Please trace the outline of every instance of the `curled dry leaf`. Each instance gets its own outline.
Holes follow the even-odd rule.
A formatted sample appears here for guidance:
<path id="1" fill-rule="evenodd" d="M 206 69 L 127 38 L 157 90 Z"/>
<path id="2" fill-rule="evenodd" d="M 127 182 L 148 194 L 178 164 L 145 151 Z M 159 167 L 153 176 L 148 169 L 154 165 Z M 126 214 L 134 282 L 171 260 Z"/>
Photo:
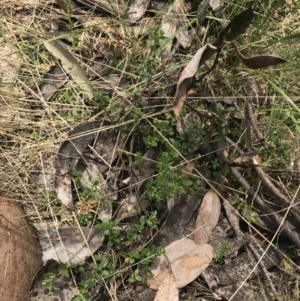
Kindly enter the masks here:
<path id="1" fill-rule="evenodd" d="M 63 69 L 65 70 L 66 74 L 69 74 L 73 80 L 74 80 L 87 96 L 91 99 L 93 98 L 93 90 L 91 86 L 87 77 L 77 61 L 72 54 L 65 49 L 58 41 L 54 40 L 52 41 L 44 41 L 45 46 L 50 53 L 61 61 Z"/>
<path id="2" fill-rule="evenodd" d="M 211 235 L 218 222 L 220 214 L 221 208 L 221 203 L 218 195 L 214 190 L 210 189 L 204 196 L 200 207 L 196 222 L 196 227 L 195 225 L 196 230 L 194 235 L 194 239 L 197 244 L 203 244 L 208 242 Z"/>
<path id="3" fill-rule="evenodd" d="M 175 278 L 171 270 L 168 270 L 167 274 L 165 278 L 160 285 L 155 298 L 154 301 L 175 301 L 179 300 L 179 293 L 176 282 Z"/>
<path id="4" fill-rule="evenodd" d="M 200 65 L 204 63 L 206 61 L 201 57 L 208 57 L 207 54 L 205 55 L 206 52 L 212 50 L 215 52 L 217 49 L 216 47 L 210 44 L 206 44 L 197 51 L 196 53 L 184 69 L 181 74 L 178 82 L 174 101 L 173 108 L 175 115 L 179 115 L 180 112 L 183 107 L 184 103 L 186 99 L 187 92 L 190 86 L 191 80 L 195 75 Z"/>
<path id="5" fill-rule="evenodd" d="M 36 274 L 42 265 L 42 260 L 41 251 L 35 231 L 26 220 L 24 212 L 17 203 L 8 197 L 1 196 L 0 201 L 0 255 L 0 265 L 2 268 L 2 276 L 0 288 L 0 292 L 1 300 L 18 301 L 29 301 L 29 293 L 31 284 Z"/>
<path id="6" fill-rule="evenodd" d="M 44 231 L 39 231 L 40 243 L 42 247 L 43 257 L 43 263 L 46 264 L 48 260 L 52 259 L 60 263 L 77 263 L 84 260 L 92 255 L 102 244 L 105 236 L 103 231 L 94 227 L 89 227 L 73 228 L 69 228 L 55 229 Z"/>
<path id="7" fill-rule="evenodd" d="M 287 61 L 283 59 L 282 58 L 270 55 L 261 55 L 250 57 L 248 58 L 242 55 L 239 50 L 237 45 L 234 43 L 232 43 L 236 52 L 238 55 L 243 64 L 247 67 L 251 69 L 257 69 L 266 68 L 271 66 L 275 66 L 279 64 L 284 63 Z"/>
<path id="8" fill-rule="evenodd" d="M 213 249 L 209 244 L 197 245 L 193 240 L 186 238 L 172 242 L 172 243 L 166 247 L 166 252 L 165 254 L 171 264 L 171 269 L 173 272 L 176 282 L 178 288 L 183 287 L 195 279 L 207 268 L 213 257 Z M 162 282 L 168 274 L 168 263 L 164 255 L 162 255 L 155 260 L 152 265 L 152 271 L 153 277 L 148 280 L 148 286 L 152 289 L 157 290 Z"/>

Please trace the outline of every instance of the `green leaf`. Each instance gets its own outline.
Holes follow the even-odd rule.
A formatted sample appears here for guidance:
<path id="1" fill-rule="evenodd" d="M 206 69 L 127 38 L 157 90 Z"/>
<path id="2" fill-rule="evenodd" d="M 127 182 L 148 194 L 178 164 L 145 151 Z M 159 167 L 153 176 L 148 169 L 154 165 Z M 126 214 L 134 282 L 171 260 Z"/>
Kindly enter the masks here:
<path id="1" fill-rule="evenodd" d="M 294 33 L 296 34 L 292 34 L 285 37 L 280 40 L 282 41 L 286 41 L 296 39 L 300 39 L 300 33 Z"/>
<path id="2" fill-rule="evenodd" d="M 87 77 L 77 61 L 73 55 L 67 50 L 57 41 L 53 40 L 54 41 L 45 41 L 43 42 L 46 48 L 52 55 L 60 60 L 62 64 L 62 66 L 66 73 L 70 75 L 71 77 L 86 94 L 90 100 L 93 98 L 93 90 L 91 85 Z"/>

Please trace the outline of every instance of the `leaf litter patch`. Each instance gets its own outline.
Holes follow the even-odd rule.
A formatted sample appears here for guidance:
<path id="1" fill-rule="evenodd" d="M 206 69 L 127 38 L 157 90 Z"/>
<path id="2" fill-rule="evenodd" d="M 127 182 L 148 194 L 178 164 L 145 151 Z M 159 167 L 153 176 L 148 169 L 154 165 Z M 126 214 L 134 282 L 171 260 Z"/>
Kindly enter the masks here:
<path id="1" fill-rule="evenodd" d="M 94 195 L 98 203 L 103 202 L 104 206 L 99 205 L 95 213 L 101 219 L 112 219 L 114 214 L 112 203 L 120 198 L 113 199 L 111 195 L 119 193 L 118 188 L 112 189 L 108 183 L 110 179 L 109 174 L 113 173 L 116 181 L 125 183 L 127 191 L 122 202 L 117 205 L 116 217 L 123 219 L 133 217 L 148 210 L 150 202 L 144 195 L 145 190 L 144 183 L 157 172 L 157 164 L 162 150 L 158 148 L 150 148 L 141 159 L 139 170 L 130 166 L 129 179 L 124 179 L 113 163 L 120 158 L 121 149 L 126 144 L 120 144 L 116 136 L 108 131 L 107 126 L 116 126 L 110 121 L 99 120 L 81 124 L 71 131 L 67 140 L 62 143 L 57 155 L 55 187 L 57 197 L 65 206 L 76 214 L 77 212 L 74 188 L 76 172 L 82 172 L 79 181 L 83 189 L 98 190 Z M 155 300 L 169 300 L 165 298 L 172 296 L 173 300 L 178 300 L 178 289 L 187 285 L 201 274 L 214 291 L 227 298 L 233 297 L 239 288 L 231 283 L 238 280 L 233 277 L 221 284 L 212 282 L 209 276 L 217 273 L 222 280 L 223 275 L 207 267 L 219 251 L 206 243 L 213 242 L 221 211 L 220 195 L 224 207 L 228 194 L 222 189 L 214 186 L 198 171 L 197 166 L 191 163 L 191 172 L 197 171 L 203 183 L 209 189 L 206 194 L 193 191 L 185 197 L 174 198 L 176 205 L 166 211 L 168 215 L 153 242 L 166 248 L 166 254 L 158 259 L 165 272 L 159 271 L 157 275 L 147 280 L 151 287 L 159 290 Z M 234 40 L 244 33 L 251 24 L 254 17 L 253 10 L 249 8 L 233 18 L 212 44 L 206 44 L 199 49 L 184 69 L 179 79 L 173 105 L 173 110 L 176 116 L 182 115 L 187 107 L 201 118 L 204 116 L 187 102 L 189 91 L 194 84 L 199 68 L 209 61 L 212 56 L 216 55 L 212 67 L 201 75 L 201 79 L 212 73 L 218 62 L 220 54 L 229 43 L 231 43 L 242 63 L 250 69 L 259 69 L 277 65 L 286 61 L 278 57 L 269 55 L 249 57 L 243 56 Z M 48 72 L 51 78 L 46 75 L 37 91 L 47 103 L 66 82 L 67 75 L 85 92 L 87 99 L 81 98 L 88 103 L 94 98 L 94 91 L 78 59 L 58 41 L 44 41 L 45 48 L 61 61 L 62 68 L 57 66 Z M 62 229 L 56 230 L 58 236 L 55 242 L 47 235 L 49 242 L 44 248 L 44 253 L 48 247 L 53 253 L 46 258 L 64 262 L 72 262 L 72 256 L 81 261 L 92 255 L 102 244 L 104 237 L 101 232 L 94 237 L 98 244 L 91 246 L 84 229 L 90 231 L 95 228 L 82 228 L 85 237 L 79 236 L 80 228 L 68 228 L 66 238 Z M 168 16 L 162 19 L 165 37 L 170 39 L 163 50 L 161 58 L 164 64 L 170 60 L 179 47 L 188 48 L 191 43 L 191 33 L 184 25 L 183 15 L 187 12 L 182 1 L 172 7 L 171 14 L 177 14 L 178 23 Z M 106 1 L 96 3 L 81 0 L 77 1 L 88 8 L 123 17 L 133 23 L 131 28 L 138 27 L 137 22 L 141 22 L 144 15 L 148 13 L 147 9 L 151 7 L 151 1 L 134 1 L 125 7 L 116 0 L 108 4 Z M 259 160 L 253 161 L 253 155 L 246 159 L 243 157 L 232 161 L 228 157 L 232 143 L 222 141 L 223 151 L 216 152 L 223 168 L 230 166 L 233 175 L 243 183 L 243 188 L 250 194 L 251 190 L 246 180 L 233 170 L 234 164 L 242 168 L 245 160 L 247 168 L 254 168 L 261 164 Z M 241 243 L 236 243 L 234 254 L 242 245 L 247 244 L 237 222 L 234 227 L 234 218 L 229 218 L 230 207 L 225 210 L 235 235 Z M 257 134 L 259 142 L 263 143 L 263 139 L 257 130 L 257 126 L 249 108 L 244 112 L 248 114 L 248 126 Z M 294 223 L 291 219 L 282 231 L 299 247 L 299 238 L 290 232 Z M 206 7 L 198 9 L 198 27 L 204 23 L 208 7 L 206 2 Z M 183 246 L 179 248 L 182 253 L 175 255 L 170 251 L 172 245 L 183 241 Z M 184 229 L 190 221 L 193 225 L 190 235 L 193 239 L 184 238 Z M 242 267 L 231 259 L 224 267 L 229 270 L 234 266 L 234 272 Z M 245 279 L 251 272 L 251 264 L 243 263 L 244 275 Z M 68 250 L 71 256 L 59 258 L 53 255 L 62 251 Z M 67 2 L 57 1 L 58 6 L 68 13 Z M 46 85 L 47 80 L 55 82 L 57 76 L 56 71 L 60 71 L 58 84 Z M 194 148 L 193 154 L 200 152 L 203 157 L 208 156 L 208 152 Z M 278 214 L 272 221 L 278 226 L 281 218 Z M 249 289 L 247 298 L 252 299 L 255 293 Z M 252 102 L 250 90 L 247 103 L 251 108 Z M 213 143 L 212 154 L 221 144 Z M 188 125 L 180 134 L 185 135 L 189 129 Z M 177 39 L 177 47 L 171 40 L 173 36 Z M 73 13 L 77 10 L 76 4 L 72 3 Z M 291 210 L 292 214 L 297 218 L 297 210 Z M 81 255 L 81 248 L 90 251 Z M 226 235 L 223 243 L 231 242 Z M 205 164 L 211 165 L 214 160 L 210 159 Z M 191 250 L 183 249 L 188 245 L 192 245 Z M 228 256 L 225 251 L 221 257 L 224 259 Z M 224 175 L 223 182 L 228 183 L 228 179 Z M 219 11 L 212 4 L 210 5 L 214 11 Z M 211 116 L 205 116 L 209 124 Z M 157 274 L 153 264 L 152 273 Z M 104 60 L 110 55 L 103 54 Z M 248 145 L 252 146 L 252 141 L 248 140 Z M 251 153 L 252 149 L 248 149 L 246 153 Z M 77 249 L 75 241 L 79 240 Z M 109 92 L 115 88 L 109 87 Z M 245 216 L 244 208 L 241 212 Z M 230 247 L 234 249 L 234 242 Z M 260 173 L 264 180 L 265 175 Z M 232 287 L 225 288 L 219 285 Z M 114 60 L 119 56 L 114 55 Z M 152 152 L 157 152 L 156 157 Z M 158 281 L 155 277 L 161 277 Z"/>

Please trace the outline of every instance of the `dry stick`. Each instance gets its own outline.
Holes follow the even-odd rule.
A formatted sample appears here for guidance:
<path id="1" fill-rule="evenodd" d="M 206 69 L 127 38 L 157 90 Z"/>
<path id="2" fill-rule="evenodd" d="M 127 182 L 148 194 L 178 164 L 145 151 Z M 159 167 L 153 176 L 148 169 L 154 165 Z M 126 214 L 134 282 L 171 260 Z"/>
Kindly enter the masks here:
<path id="1" fill-rule="evenodd" d="M 258 128 L 256 120 L 254 116 L 252 102 L 253 102 L 253 98 L 257 96 L 257 87 L 256 80 L 253 78 L 248 78 L 247 81 L 249 84 L 251 88 L 251 89 L 249 92 L 248 99 L 245 105 L 245 118 L 248 118 L 253 129 L 258 139 L 261 143 L 263 143 L 265 139 L 264 139 L 263 135 Z"/>
<path id="2" fill-rule="evenodd" d="M 245 107 L 245 118 L 250 120 L 246 120 L 248 127 L 250 121 L 252 128 L 260 142 L 264 142 L 264 138 L 262 134 L 258 128 L 256 120 L 254 116 L 253 111 L 252 102 L 253 98 L 257 96 L 257 84 L 255 78 L 248 78 L 247 81 L 251 88 Z M 281 201 L 287 206 L 289 206 L 290 202 L 287 197 L 280 192 L 274 185 L 269 178 L 262 169 L 262 168 L 258 166 L 254 166 L 254 168 L 264 185 Z M 300 208 L 296 207 L 292 208 L 291 213 L 298 223 L 300 224 Z M 248 146 L 252 147 L 252 143 L 248 143 Z"/>
<path id="3" fill-rule="evenodd" d="M 281 201 L 287 206 L 290 206 L 290 200 L 288 200 L 288 198 L 279 191 L 271 181 L 268 176 L 263 170 L 262 168 L 258 166 L 254 166 L 254 168 L 258 175 L 261 180 L 266 187 Z M 295 206 L 291 208 L 290 212 L 297 222 L 300 224 L 300 208 Z"/>
<path id="4" fill-rule="evenodd" d="M 248 244 L 247 244 L 251 250 L 254 256 L 258 261 L 260 267 L 264 275 L 270 286 L 271 290 L 273 293 L 276 299 L 276 301 L 281 301 L 281 298 L 280 298 L 272 280 L 271 279 L 268 271 L 263 262 L 263 259 L 260 259 L 261 257 L 257 251 L 254 247 L 249 241 Z"/>
<path id="5" fill-rule="evenodd" d="M 240 228 L 239 221 L 239 217 L 237 213 L 231 209 L 231 206 L 226 202 L 224 202 L 224 207 L 228 218 L 237 236 L 237 239 L 243 240 L 244 236 Z M 265 266 L 263 262 L 263 260 L 254 247 L 250 242 L 247 242 L 247 244 L 251 250 L 254 256 L 257 260 L 260 267 L 262 271 L 270 285 L 271 291 L 273 292 L 277 299 L 277 301 L 281 301 L 280 297 L 279 297 L 274 285 Z"/>
<path id="6" fill-rule="evenodd" d="M 281 223 L 281 218 L 278 214 L 274 213 L 272 209 L 267 205 L 259 195 L 257 195 L 255 191 L 249 184 L 246 180 L 235 167 L 230 167 L 230 170 L 236 179 L 252 198 L 256 200 L 258 204 L 262 209 L 265 213 L 269 215 L 269 217 L 277 227 L 279 227 Z M 297 247 L 300 247 L 300 238 L 297 232 L 292 230 L 288 228 L 284 225 L 282 225 L 282 231 L 286 236 L 290 238 Z"/>
<path id="7" fill-rule="evenodd" d="M 287 197 L 280 192 L 271 181 L 268 176 L 263 170 L 261 167 L 257 166 L 253 166 L 253 167 L 260 179 L 266 187 L 268 189 L 281 201 L 288 207 L 290 206 L 290 202 Z M 300 225 L 300 208 L 295 206 L 291 208 L 290 212 L 291 214 Z M 224 138 L 227 143 L 231 145 L 237 144 L 233 142 L 230 138 L 225 135 L 224 134 Z M 240 155 L 244 155 L 244 153 L 242 149 L 238 147 L 236 149 Z"/>

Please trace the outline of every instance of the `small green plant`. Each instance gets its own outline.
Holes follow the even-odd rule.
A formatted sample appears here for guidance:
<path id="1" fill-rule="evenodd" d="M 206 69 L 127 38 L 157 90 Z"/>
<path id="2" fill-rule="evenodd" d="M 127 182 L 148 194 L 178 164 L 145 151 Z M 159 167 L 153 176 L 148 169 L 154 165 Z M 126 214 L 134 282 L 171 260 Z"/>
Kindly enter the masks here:
<path id="1" fill-rule="evenodd" d="M 245 202 L 244 202 L 239 199 L 234 199 L 236 200 L 231 201 L 231 204 L 237 208 L 246 219 L 247 217 L 248 222 L 251 223 L 255 222 L 258 216 L 258 214 L 257 212 L 253 210 L 253 207 Z"/>
<path id="2" fill-rule="evenodd" d="M 211 265 L 220 263 L 223 259 L 224 258 L 225 258 L 229 249 L 229 247 L 230 247 L 228 242 L 223 242 L 220 246 L 218 250 L 217 250 L 214 258 L 211 264 Z"/>
<path id="3" fill-rule="evenodd" d="M 70 0 L 68 0 L 65 2 L 66 12 L 67 26 L 69 30 L 70 35 L 72 38 L 72 46 L 75 47 L 77 46 L 79 42 L 79 38 L 75 31 L 77 25 L 72 17 L 72 5 Z"/>
<path id="4" fill-rule="evenodd" d="M 44 278 L 42 282 L 42 285 L 45 286 L 51 291 L 53 290 L 53 283 L 54 279 L 58 276 L 57 275 L 56 273 L 48 273 L 44 275 Z"/>

